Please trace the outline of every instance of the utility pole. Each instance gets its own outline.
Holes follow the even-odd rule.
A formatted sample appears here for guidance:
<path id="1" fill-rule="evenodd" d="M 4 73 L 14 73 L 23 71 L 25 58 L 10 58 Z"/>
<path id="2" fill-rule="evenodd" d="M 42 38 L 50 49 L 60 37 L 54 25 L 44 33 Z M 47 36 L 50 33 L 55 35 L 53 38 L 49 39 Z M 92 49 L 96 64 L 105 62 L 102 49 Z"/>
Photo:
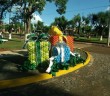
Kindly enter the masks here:
<path id="1" fill-rule="evenodd" d="M 110 46 L 110 0 L 109 1 L 109 8 L 108 12 L 109 16 L 108 14 L 109 21 L 108 23 L 109 25 L 108 24 L 109 28 L 108 36 L 107 45 Z"/>

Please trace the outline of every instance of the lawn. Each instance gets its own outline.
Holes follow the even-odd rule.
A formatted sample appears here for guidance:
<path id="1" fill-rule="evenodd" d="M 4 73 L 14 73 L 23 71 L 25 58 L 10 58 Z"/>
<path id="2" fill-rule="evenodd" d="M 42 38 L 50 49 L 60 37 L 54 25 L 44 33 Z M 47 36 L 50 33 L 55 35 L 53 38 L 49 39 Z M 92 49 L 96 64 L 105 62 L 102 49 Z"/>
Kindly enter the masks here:
<path id="1" fill-rule="evenodd" d="M 77 38 L 75 36 L 74 40 L 76 41 L 83 42 L 95 43 L 102 44 L 106 44 L 107 42 L 107 38 L 103 38 L 102 42 L 101 40 L 100 42 L 100 38 L 96 38 L 92 37 L 92 38 L 81 37 Z"/>
<path id="2" fill-rule="evenodd" d="M 23 39 L 16 37 L 14 37 L 14 38 L 8 41 L 1 44 L 0 45 L 0 51 L 7 50 L 17 50 L 22 49 L 24 43 L 24 39 L 22 38 Z M 103 38 L 102 42 L 101 40 L 100 42 L 99 38 L 93 38 L 93 37 L 89 39 L 85 37 L 81 37 L 77 38 L 74 38 L 75 41 L 82 42 L 95 43 L 102 44 L 106 44 L 107 42 L 107 38 Z"/>
<path id="3" fill-rule="evenodd" d="M 13 38 L 13 39 L 6 41 L 8 42 L 2 42 L 4 43 L 0 44 L 0 48 L 1 52 L 3 50 L 15 50 L 22 49 L 22 47 L 24 43 L 24 39 L 17 38 Z"/>

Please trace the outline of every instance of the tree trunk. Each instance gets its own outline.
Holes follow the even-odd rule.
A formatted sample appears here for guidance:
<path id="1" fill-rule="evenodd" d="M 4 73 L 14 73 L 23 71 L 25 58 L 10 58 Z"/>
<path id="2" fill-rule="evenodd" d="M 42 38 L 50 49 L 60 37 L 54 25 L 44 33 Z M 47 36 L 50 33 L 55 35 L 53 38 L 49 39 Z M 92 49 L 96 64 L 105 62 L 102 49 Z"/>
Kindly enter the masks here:
<path id="1" fill-rule="evenodd" d="M 29 18 L 27 22 L 27 33 L 30 33 L 31 29 L 31 18 Z"/>
<path id="2" fill-rule="evenodd" d="M 100 39 L 101 42 L 103 40 L 103 36 L 101 34 Z"/>
<path id="3" fill-rule="evenodd" d="M 26 34 L 27 33 L 26 22 L 24 22 L 24 34 Z"/>
<path id="4" fill-rule="evenodd" d="M 26 6 L 27 2 L 24 7 L 25 8 L 24 13 L 25 11 L 26 17 L 24 18 L 25 22 L 25 25 L 24 25 L 26 29 L 25 30 L 25 42 L 26 40 L 26 35 L 30 33 L 31 31 L 31 17 L 32 13 L 31 15 L 32 10 L 32 6 L 29 2 L 28 6 L 29 4 L 28 10 L 26 10 Z"/>
<path id="5" fill-rule="evenodd" d="M 25 27 L 26 28 L 25 31 L 25 41 L 27 41 L 27 33 L 28 35 L 31 31 L 30 25 L 31 23 L 31 18 L 30 18 L 26 20 Z"/>
<path id="6" fill-rule="evenodd" d="M 108 34 L 107 45 L 110 46 L 110 20 L 109 22 L 109 30 Z"/>
<path id="7" fill-rule="evenodd" d="M 89 34 L 88 38 L 90 39 L 91 37 Z"/>
<path id="8" fill-rule="evenodd" d="M 100 27 L 101 34 L 100 35 L 100 41 L 104 40 L 103 39 L 103 30 L 104 32 L 103 27 Z"/>
<path id="9" fill-rule="evenodd" d="M 80 23 L 79 21 L 78 30 L 78 35 L 80 32 Z"/>
<path id="10" fill-rule="evenodd" d="M 12 39 L 12 35 L 13 34 L 9 33 L 9 39 Z"/>

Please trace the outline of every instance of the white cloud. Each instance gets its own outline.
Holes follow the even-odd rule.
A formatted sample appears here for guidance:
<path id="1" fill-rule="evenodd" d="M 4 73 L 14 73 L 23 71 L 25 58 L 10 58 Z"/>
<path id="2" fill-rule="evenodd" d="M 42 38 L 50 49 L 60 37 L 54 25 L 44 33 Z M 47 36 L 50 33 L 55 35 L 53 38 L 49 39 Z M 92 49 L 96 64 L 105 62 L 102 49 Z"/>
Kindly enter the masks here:
<path id="1" fill-rule="evenodd" d="M 109 5 L 106 9 L 106 11 L 110 10 L 110 9 Z"/>
<path id="2" fill-rule="evenodd" d="M 39 15 L 33 14 L 33 18 L 31 19 L 31 23 L 35 24 L 39 21 L 43 22 L 42 21 L 42 19 Z"/>

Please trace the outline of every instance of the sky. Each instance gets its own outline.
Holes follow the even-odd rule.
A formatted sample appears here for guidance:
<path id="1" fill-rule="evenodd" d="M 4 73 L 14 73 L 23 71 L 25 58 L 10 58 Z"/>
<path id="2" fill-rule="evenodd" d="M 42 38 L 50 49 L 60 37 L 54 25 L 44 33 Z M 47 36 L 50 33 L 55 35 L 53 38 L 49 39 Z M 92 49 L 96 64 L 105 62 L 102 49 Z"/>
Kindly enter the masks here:
<path id="1" fill-rule="evenodd" d="M 65 15 L 64 13 L 63 15 L 69 20 L 71 20 L 75 15 L 80 14 L 82 16 L 87 16 L 88 14 L 95 13 L 102 11 L 106 11 L 108 9 L 110 2 L 109 4 L 109 0 L 68 0 L 66 11 Z M 56 11 L 57 8 L 56 7 L 53 3 L 47 3 L 44 9 L 44 10 L 41 15 L 36 12 L 33 14 L 33 18 L 34 17 L 31 21 L 33 22 L 31 23 L 35 23 L 39 20 L 43 22 L 44 22 L 45 25 L 49 25 L 53 22 L 55 17 L 59 17 L 62 15 L 59 15 Z M 9 15 L 7 14 L 6 18 L 3 20 L 6 22 L 10 21 L 9 20 Z"/>

